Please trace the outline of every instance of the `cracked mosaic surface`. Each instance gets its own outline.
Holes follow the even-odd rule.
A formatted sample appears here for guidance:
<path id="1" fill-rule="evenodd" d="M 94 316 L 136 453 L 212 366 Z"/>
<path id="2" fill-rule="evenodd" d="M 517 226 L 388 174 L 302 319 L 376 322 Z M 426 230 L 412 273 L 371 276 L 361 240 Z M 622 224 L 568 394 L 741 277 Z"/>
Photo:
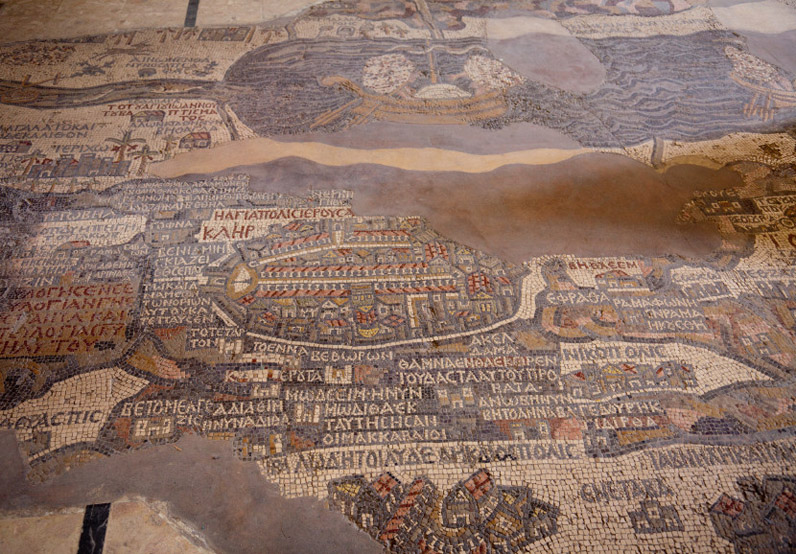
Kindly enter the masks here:
<path id="1" fill-rule="evenodd" d="M 708 7 L 677 0 L 661 2 L 524 1 L 329 1 L 277 25 L 148 30 L 81 38 L 0 45 L 0 212 L 0 428 L 14 430 L 33 482 L 46 481 L 74 466 L 195 435 L 224 442 L 287 496 L 319 496 L 391 552 L 505 552 L 597 549 L 608 541 L 622 551 L 786 552 L 796 548 L 793 464 L 796 457 L 796 144 L 793 124 L 796 107 L 793 74 L 751 52 L 744 37 L 724 27 Z M 694 192 L 680 210 L 679 224 L 715 228 L 720 246 L 708 257 L 686 258 L 665 252 L 587 257 L 559 251 L 516 263 L 443 235 L 415 214 L 379 215 L 359 211 L 352 191 L 299 170 L 298 159 L 329 167 L 365 165 L 374 148 L 388 151 L 351 180 L 363 181 L 390 166 L 431 175 L 452 174 L 466 155 L 481 156 L 466 170 L 488 179 L 502 165 L 537 165 L 577 156 L 619 154 L 656 169 L 694 163 L 736 171 L 742 186 Z M 567 147 L 528 150 L 512 141 L 466 150 L 418 140 L 409 148 L 391 148 L 389 135 L 363 147 L 355 134 L 382 124 L 447 126 L 451 133 L 547 128 Z M 584 92 L 513 61 L 538 31 L 572 42 L 596 85 Z M 192 160 L 211 160 L 225 142 L 304 186 L 288 192 L 253 185 L 244 167 L 223 175 L 191 175 Z M 351 137 L 344 163 L 333 137 Z"/>

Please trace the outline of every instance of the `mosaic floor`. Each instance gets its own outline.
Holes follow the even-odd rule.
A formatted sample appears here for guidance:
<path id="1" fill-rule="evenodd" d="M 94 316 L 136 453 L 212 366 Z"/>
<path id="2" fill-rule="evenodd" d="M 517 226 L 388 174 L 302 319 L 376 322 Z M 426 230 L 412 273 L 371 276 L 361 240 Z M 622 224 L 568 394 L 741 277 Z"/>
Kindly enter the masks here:
<path id="1" fill-rule="evenodd" d="M 0 496 L 0 529 L 27 529 L 30 521 L 2 524 L 2 518 L 84 503 L 113 527 L 114 517 L 154 521 L 171 510 L 191 531 L 162 518 L 174 551 L 306 552 L 314 540 L 326 551 L 423 553 L 594 552 L 795 552 L 796 536 L 796 9 L 792 1 L 604 0 L 332 0 L 268 23 L 228 26 L 184 26 L 0 44 L 0 433 L 6 489 Z M 134 536 L 109 540 L 109 551 L 148 552 L 155 547 Z"/>

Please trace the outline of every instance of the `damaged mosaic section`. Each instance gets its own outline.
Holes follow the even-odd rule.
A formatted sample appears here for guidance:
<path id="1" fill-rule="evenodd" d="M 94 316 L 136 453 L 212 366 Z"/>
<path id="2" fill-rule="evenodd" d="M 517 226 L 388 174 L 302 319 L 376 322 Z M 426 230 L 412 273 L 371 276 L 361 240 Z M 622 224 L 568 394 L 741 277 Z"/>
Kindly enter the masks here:
<path id="1" fill-rule="evenodd" d="M 330 504 L 348 515 L 350 519 L 393 551 L 428 550 L 441 552 L 461 549 L 475 551 L 489 549 L 494 552 L 512 552 L 555 533 L 558 510 L 532 497 L 529 488 L 497 486 L 488 471 L 480 470 L 461 482 L 443 498 L 428 478 L 418 477 L 406 486 L 386 472 L 371 484 L 361 477 L 339 478 L 329 484 Z"/>
<path id="2" fill-rule="evenodd" d="M 673 2 L 607 4 L 570 2 L 505 4 L 416 2 L 324 3 L 283 26 L 243 26 L 213 29 L 164 29 L 67 40 L 17 43 L 0 47 L 4 78 L 0 83 L 0 178 L 6 186 L 41 192 L 97 191 L 147 173 L 148 167 L 178 154 L 256 137 L 283 137 L 314 132 L 329 134 L 381 122 L 503 128 L 520 122 L 544 126 L 597 151 L 616 151 L 657 166 L 671 149 L 682 155 L 711 153 L 704 143 L 732 133 L 786 132 L 796 104 L 792 75 L 749 52 L 743 38 L 723 28 L 709 9 Z M 553 80 L 543 66 L 529 65 L 515 52 L 533 47 L 540 32 L 564 41 L 562 48 L 573 53 L 572 70 L 592 72 L 593 86 L 586 93 L 573 82 Z M 694 69 L 686 74 L 680 70 L 684 62 Z M 788 160 L 793 152 L 780 152 Z"/>
<path id="3" fill-rule="evenodd" d="M 477 463 L 499 468 L 552 463 L 579 465 L 597 459 L 621 460 L 637 452 L 649 452 L 648 463 L 660 470 L 678 466 L 677 445 L 698 444 L 722 449 L 728 440 L 749 449 L 790 436 L 796 419 L 790 375 L 795 364 L 790 212 L 796 198 L 786 174 L 778 173 L 776 193 L 750 188 L 697 197 L 683 213 L 716 219 L 729 241 L 713 260 L 701 262 L 671 257 L 584 258 L 546 255 L 517 267 L 448 240 L 428 228 L 421 218 L 365 217 L 352 212 L 350 192 L 318 190 L 305 197 L 251 191 L 244 175 L 192 182 L 143 179 L 86 195 L 41 195 L 19 192 L 8 207 L 16 222 L 6 233 L 18 239 L 6 246 L 4 306 L 1 314 L 3 391 L 0 425 L 15 430 L 31 465 L 30 478 L 44 479 L 81 460 L 174 441 L 187 433 L 231 441 L 238 456 L 254 462 L 289 495 L 326 494 L 325 477 L 334 491 L 385 491 L 351 475 L 391 468 L 412 476 L 434 467 L 463 467 Z M 490 502 L 468 526 L 466 542 L 505 550 L 553 536 L 556 512 L 521 492 L 515 477 L 503 491 L 486 470 L 463 482 L 460 502 Z M 331 501 L 398 550 L 422 549 L 413 530 L 414 514 L 396 520 L 396 507 L 406 504 L 403 514 L 437 513 L 435 475 L 397 488 L 376 519 L 363 524 L 363 492 Z M 636 534 L 681 531 L 682 518 L 663 504 L 642 503 L 627 512 Z M 578 498 L 585 505 L 605 494 L 636 500 L 633 489 L 581 489 Z M 775 466 L 789 463 L 795 444 L 789 439 L 760 458 Z M 686 459 L 744 464 L 749 458 L 733 453 Z M 474 479 L 486 484 L 484 500 L 465 485 Z M 742 223 L 758 212 L 767 225 L 751 228 Z M 429 535 L 426 547 L 452 540 Z M 661 498 L 673 487 L 665 481 L 658 486 Z"/>
<path id="4" fill-rule="evenodd" d="M 709 8 L 680 2 L 527 1 L 507 3 L 378 0 L 326 2 L 280 24 L 203 29 L 165 29 L 0 46 L 0 185 L 0 428 L 15 431 L 32 482 L 45 482 L 73 466 L 194 436 L 222 441 L 289 497 L 317 496 L 390 551 L 411 553 L 569 551 L 610 540 L 619 549 L 784 552 L 794 547 L 793 461 L 796 457 L 796 202 L 793 75 L 751 52 L 744 38 L 723 26 Z M 736 171 L 732 188 L 696 192 L 681 209 L 678 223 L 717 228 L 719 248 L 703 260 L 672 255 L 577 256 L 563 251 L 514 263 L 439 233 L 426 219 L 396 210 L 368 214 L 351 192 L 293 162 L 312 162 L 353 188 L 387 167 L 419 175 L 418 191 L 437 175 L 475 174 L 488 187 L 496 167 L 550 163 L 590 152 L 619 153 L 660 171 L 691 162 Z M 167 179 L 152 176 L 171 163 L 217 157 L 224 142 L 240 147 L 246 163 L 266 161 L 275 178 L 254 184 L 246 173 Z M 583 86 L 548 75 L 519 55 L 540 42 L 553 41 L 586 76 Z M 546 133 L 539 148 L 513 152 L 507 146 Z M 378 130 L 391 129 L 406 148 L 394 147 Z M 439 128 L 462 139 L 440 141 Z"/>

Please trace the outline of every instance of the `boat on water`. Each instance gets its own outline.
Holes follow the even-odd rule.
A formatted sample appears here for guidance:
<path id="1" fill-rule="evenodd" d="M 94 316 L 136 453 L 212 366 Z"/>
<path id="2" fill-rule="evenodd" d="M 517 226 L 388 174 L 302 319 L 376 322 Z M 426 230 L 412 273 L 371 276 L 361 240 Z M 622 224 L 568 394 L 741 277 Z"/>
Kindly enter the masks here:
<path id="1" fill-rule="evenodd" d="M 498 117 L 504 114 L 508 107 L 504 90 L 492 90 L 474 95 L 454 85 L 442 83 L 436 83 L 424 87 L 412 96 L 405 97 L 397 95 L 371 92 L 349 79 L 339 76 L 332 76 L 321 79 L 322 85 L 341 88 L 354 96 L 352 100 L 340 107 L 321 114 L 312 125 L 313 129 L 333 122 L 349 112 L 356 115 L 348 125 L 356 125 L 371 120 L 383 120 L 393 122 L 421 124 L 465 124 Z"/>

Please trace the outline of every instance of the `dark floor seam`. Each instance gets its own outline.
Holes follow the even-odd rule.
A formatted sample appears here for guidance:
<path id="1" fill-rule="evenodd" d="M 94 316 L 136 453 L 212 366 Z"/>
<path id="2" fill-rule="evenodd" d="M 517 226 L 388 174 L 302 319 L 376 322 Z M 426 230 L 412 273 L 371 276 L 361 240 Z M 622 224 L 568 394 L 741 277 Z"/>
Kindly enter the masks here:
<path id="1" fill-rule="evenodd" d="M 96 504 L 87 506 L 84 515 L 82 530 L 79 542 L 77 554 L 101 554 L 103 550 L 108 521 L 110 512 L 111 504 Z"/>
<path id="2" fill-rule="evenodd" d="M 199 4 L 199 0 L 189 0 L 187 8 L 185 20 L 184 25 L 186 27 L 195 27 Z"/>

